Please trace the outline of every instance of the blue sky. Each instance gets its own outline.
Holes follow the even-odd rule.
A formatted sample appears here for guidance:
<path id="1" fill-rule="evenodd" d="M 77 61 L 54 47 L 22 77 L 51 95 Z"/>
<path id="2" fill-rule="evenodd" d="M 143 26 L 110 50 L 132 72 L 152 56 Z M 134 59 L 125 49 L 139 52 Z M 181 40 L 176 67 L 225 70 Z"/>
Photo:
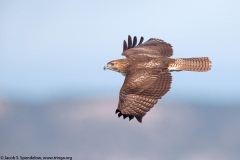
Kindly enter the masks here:
<path id="1" fill-rule="evenodd" d="M 240 11 L 240 2 L 236 0 L 188 1 L 122 1 L 116 2 L 110 1 L 66 1 L 62 0 L 40 1 L 31 1 L 27 0 L 17 1 L 8 1 L 0 0 L 0 93 L 2 97 L 20 96 L 33 97 L 47 97 L 57 95 L 77 94 L 84 95 L 107 95 L 117 94 L 124 80 L 124 76 L 108 71 L 103 71 L 103 66 L 110 60 L 121 58 L 122 42 L 129 35 L 144 36 L 146 40 L 153 37 L 162 39 L 172 44 L 174 49 L 174 57 L 194 57 L 209 56 L 213 64 L 212 72 L 205 73 L 193 73 L 187 72 L 173 73 L 174 80 L 172 85 L 171 96 L 177 96 L 184 91 L 188 96 L 198 92 L 195 98 L 201 95 L 203 99 L 209 97 L 217 99 L 224 98 L 231 100 L 239 94 L 240 87 L 238 83 L 240 79 L 238 63 L 240 58 L 240 30 Z"/>

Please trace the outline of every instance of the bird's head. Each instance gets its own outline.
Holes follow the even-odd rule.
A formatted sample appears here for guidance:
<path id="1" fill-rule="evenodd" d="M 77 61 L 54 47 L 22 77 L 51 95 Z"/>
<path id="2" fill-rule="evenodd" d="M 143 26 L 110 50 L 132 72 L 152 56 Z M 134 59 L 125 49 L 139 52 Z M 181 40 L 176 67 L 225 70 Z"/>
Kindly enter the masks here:
<path id="1" fill-rule="evenodd" d="M 117 60 L 114 60 L 109 62 L 104 66 L 104 70 L 108 69 L 111 70 L 119 72 L 123 74 L 127 73 L 126 72 L 126 68 L 128 65 L 127 61 L 125 60 L 127 59 L 121 59 Z"/>

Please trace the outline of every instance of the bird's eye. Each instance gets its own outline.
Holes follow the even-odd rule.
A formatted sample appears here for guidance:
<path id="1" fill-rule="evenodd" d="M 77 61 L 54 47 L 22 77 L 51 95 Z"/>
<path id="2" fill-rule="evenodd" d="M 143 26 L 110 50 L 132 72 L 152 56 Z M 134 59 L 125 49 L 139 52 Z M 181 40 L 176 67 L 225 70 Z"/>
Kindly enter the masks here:
<path id="1" fill-rule="evenodd" d="M 114 63 L 113 62 L 109 62 L 109 65 L 114 66 Z"/>

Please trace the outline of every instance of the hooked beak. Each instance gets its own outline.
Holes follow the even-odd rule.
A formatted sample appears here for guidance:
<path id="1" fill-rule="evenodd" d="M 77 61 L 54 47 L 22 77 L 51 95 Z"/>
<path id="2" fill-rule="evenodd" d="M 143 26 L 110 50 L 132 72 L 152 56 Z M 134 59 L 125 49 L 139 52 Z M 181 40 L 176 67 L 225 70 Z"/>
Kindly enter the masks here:
<path id="1" fill-rule="evenodd" d="M 105 65 L 103 69 L 105 70 L 108 69 L 108 65 L 109 64 Z"/>

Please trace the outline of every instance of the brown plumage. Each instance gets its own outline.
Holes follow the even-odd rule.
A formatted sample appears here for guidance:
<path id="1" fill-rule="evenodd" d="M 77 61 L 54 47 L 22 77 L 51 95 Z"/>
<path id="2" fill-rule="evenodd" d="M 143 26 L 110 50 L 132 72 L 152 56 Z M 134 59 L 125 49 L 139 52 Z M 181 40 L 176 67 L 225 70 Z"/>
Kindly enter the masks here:
<path id="1" fill-rule="evenodd" d="M 128 44 L 124 39 L 123 46 L 123 51 L 122 55 L 127 58 L 110 61 L 104 68 L 119 72 L 126 76 L 124 83 L 120 91 L 118 107 L 116 111 L 117 117 L 123 116 L 124 119 L 129 117 L 129 121 L 135 117 L 139 122 L 142 122 L 142 118 L 158 101 L 163 96 L 170 90 L 172 80 L 171 71 L 186 71 L 205 72 L 211 70 L 211 62 L 208 57 L 194 58 L 168 58 L 173 55 L 173 50 L 171 45 L 159 39 L 152 38 L 142 44 L 143 40 L 143 36 L 137 45 L 137 38 L 133 37 L 133 42 L 131 36 L 128 36 Z"/>

